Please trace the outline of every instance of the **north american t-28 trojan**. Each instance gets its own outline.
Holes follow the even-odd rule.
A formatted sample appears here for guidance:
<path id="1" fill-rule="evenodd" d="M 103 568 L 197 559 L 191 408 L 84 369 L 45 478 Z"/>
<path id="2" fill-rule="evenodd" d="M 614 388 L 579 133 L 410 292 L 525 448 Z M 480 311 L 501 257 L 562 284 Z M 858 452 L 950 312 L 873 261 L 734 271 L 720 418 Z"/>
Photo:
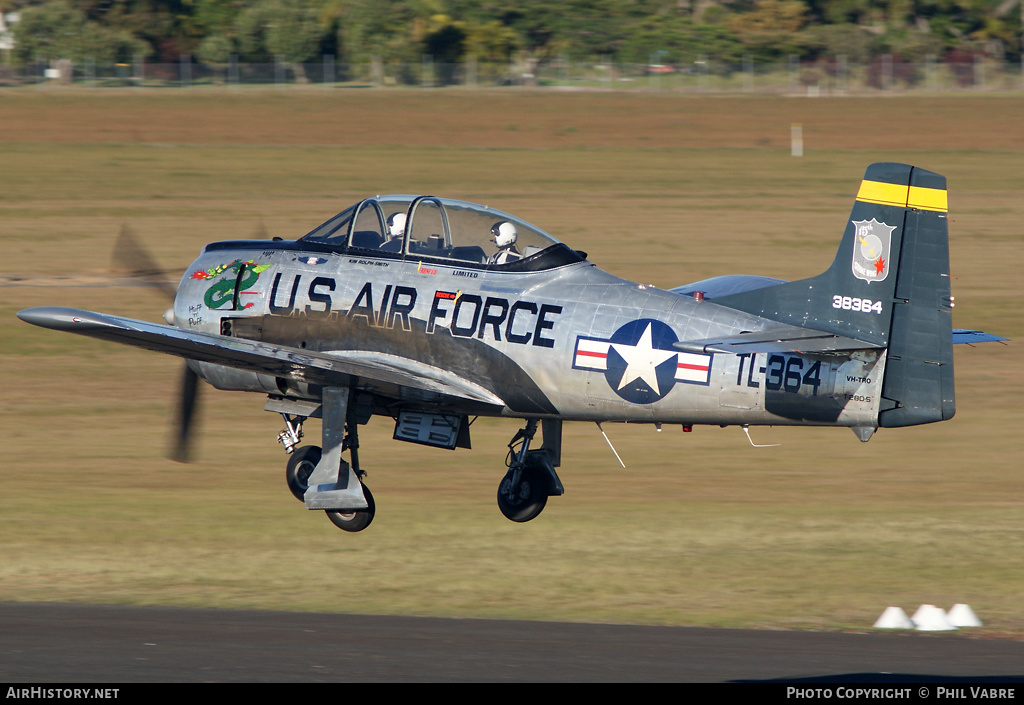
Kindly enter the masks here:
<path id="1" fill-rule="evenodd" d="M 285 477 L 292 492 L 309 509 L 323 510 L 339 528 L 358 532 L 371 523 L 375 506 L 358 461 L 358 428 L 376 414 L 394 419 L 394 439 L 443 448 L 470 447 L 470 419 L 480 416 L 516 417 L 526 422 L 512 440 L 497 495 L 500 512 L 515 522 L 532 520 L 563 487 L 559 475 L 562 422 L 575 421 L 694 425 L 796 425 L 849 427 L 864 442 L 880 427 L 912 426 L 950 419 L 954 410 L 953 343 L 1003 339 L 952 327 L 945 177 L 904 164 L 880 163 L 867 168 L 833 263 L 819 276 L 791 282 L 751 274 L 720 276 L 668 290 L 624 280 L 598 269 L 587 257 L 519 218 L 484 206 L 431 196 L 377 196 L 356 203 L 297 240 L 228 241 L 209 244 L 183 274 L 164 325 L 68 308 L 36 307 L 17 314 L 28 323 L 185 357 L 182 411 L 184 440 L 199 377 L 217 388 L 266 394 L 266 410 L 283 415 L 285 428 L 278 437 L 290 455 Z M 303 421 L 322 418 L 322 446 L 300 446 Z"/>

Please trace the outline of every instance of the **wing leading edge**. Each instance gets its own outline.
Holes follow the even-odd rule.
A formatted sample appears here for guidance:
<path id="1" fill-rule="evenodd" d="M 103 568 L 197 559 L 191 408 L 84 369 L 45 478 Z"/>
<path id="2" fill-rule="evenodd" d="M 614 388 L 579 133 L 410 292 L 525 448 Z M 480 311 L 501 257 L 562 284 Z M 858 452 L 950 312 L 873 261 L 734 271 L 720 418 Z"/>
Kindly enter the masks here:
<path id="1" fill-rule="evenodd" d="M 500 408 L 505 406 L 504 401 L 488 390 L 448 371 L 405 358 L 376 354 L 371 357 L 357 352 L 316 352 L 275 344 L 184 330 L 175 327 L 105 314 L 63 307 L 39 307 L 20 311 L 17 315 L 21 320 L 43 327 L 129 345 L 202 362 L 207 362 L 324 386 L 348 386 L 358 381 L 359 386 L 389 397 L 398 398 L 405 391 L 427 392 Z"/>

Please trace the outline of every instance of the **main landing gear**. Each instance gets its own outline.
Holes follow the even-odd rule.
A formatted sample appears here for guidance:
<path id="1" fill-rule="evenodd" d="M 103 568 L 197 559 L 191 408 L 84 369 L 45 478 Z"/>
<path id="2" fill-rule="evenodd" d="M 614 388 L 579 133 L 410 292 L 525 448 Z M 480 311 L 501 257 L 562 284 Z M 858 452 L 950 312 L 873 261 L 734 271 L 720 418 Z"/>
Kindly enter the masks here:
<path id="1" fill-rule="evenodd" d="M 375 502 L 372 494 L 363 482 L 365 474 L 359 467 L 358 420 L 352 391 L 347 388 L 323 388 L 322 404 L 297 409 L 302 415 L 288 415 L 280 407 L 273 409 L 284 416 L 286 427 L 278 437 L 290 456 L 285 472 L 288 488 L 310 510 L 323 510 L 334 525 L 347 532 L 358 532 L 368 527 L 375 516 Z M 534 519 L 543 511 L 549 496 L 562 495 L 565 491 L 554 469 L 560 465 L 561 422 L 557 420 L 542 421 L 543 438 L 539 448 L 531 449 L 538 427 L 538 420 L 532 419 L 510 440 L 506 463 L 508 469 L 498 487 L 497 502 L 501 513 L 511 521 L 522 523 Z M 303 436 L 302 424 L 309 415 L 315 415 L 318 408 L 323 420 L 323 446 L 298 446 Z M 342 459 L 341 453 L 349 450 L 350 463 Z"/>
<path id="2" fill-rule="evenodd" d="M 554 468 L 560 461 L 561 426 L 559 421 L 544 421 L 544 441 L 540 449 L 528 450 L 537 430 L 537 421 L 531 418 L 525 428 L 519 430 L 510 443 L 506 463 L 509 469 L 499 485 L 497 499 L 499 509 L 506 518 L 516 522 L 527 522 L 537 517 L 545 507 L 548 496 L 564 494 L 564 490 Z"/>
<path id="3" fill-rule="evenodd" d="M 284 414 L 286 428 L 279 437 L 288 452 L 293 450 L 286 468 L 286 480 L 291 493 L 310 509 L 323 509 L 334 526 L 349 532 L 361 531 L 369 526 L 375 516 L 375 504 L 372 494 L 362 481 L 366 473 L 359 468 L 358 451 L 358 424 L 354 413 L 355 405 L 349 403 L 351 394 L 348 388 L 325 388 L 323 395 L 322 413 L 323 421 L 323 446 L 306 446 L 295 449 L 302 436 L 301 421 Z M 351 465 L 340 457 L 344 449 L 350 452 Z"/>

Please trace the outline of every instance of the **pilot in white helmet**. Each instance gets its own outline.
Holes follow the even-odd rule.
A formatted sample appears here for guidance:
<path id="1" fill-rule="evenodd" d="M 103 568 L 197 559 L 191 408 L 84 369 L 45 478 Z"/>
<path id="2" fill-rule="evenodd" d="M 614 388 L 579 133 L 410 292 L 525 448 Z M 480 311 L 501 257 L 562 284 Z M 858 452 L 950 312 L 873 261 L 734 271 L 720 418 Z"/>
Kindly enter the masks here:
<path id="1" fill-rule="evenodd" d="M 405 213 L 397 212 L 388 217 L 387 223 L 389 231 L 389 235 L 391 239 L 400 238 L 404 235 L 407 217 Z"/>
<path id="2" fill-rule="evenodd" d="M 511 223 L 507 221 L 501 221 L 492 225 L 491 232 L 493 236 L 493 240 L 499 251 L 489 259 L 491 264 L 503 264 L 507 262 L 516 260 L 522 258 L 515 246 L 518 236 L 516 227 Z"/>

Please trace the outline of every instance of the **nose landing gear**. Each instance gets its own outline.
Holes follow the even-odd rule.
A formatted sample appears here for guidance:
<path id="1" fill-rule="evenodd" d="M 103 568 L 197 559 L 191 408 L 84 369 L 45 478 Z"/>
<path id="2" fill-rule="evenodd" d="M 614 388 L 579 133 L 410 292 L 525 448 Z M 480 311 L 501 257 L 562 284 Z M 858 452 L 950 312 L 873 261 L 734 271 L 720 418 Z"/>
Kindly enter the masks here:
<path id="1" fill-rule="evenodd" d="M 291 493 L 310 509 L 324 510 L 331 522 L 337 527 L 349 532 L 361 531 L 369 526 L 375 514 L 375 503 L 371 493 L 362 481 L 365 474 L 359 467 L 358 446 L 358 423 L 355 413 L 355 405 L 350 403 L 350 390 L 346 388 L 326 388 L 323 393 L 322 413 L 323 425 L 323 448 L 316 446 L 293 447 L 301 437 L 301 420 L 297 425 L 286 416 L 285 420 L 288 427 L 281 435 L 287 451 L 294 448 L 286 468 L 286 480 Z M 345 449 L 350 453 L 351 465 L 340 457 Z"/>
<path id="2" fill-rule="evenodd" d="M 300 501 L 304 501 L 304 496 L 307 489 L 309 478 L 322 456 L 322 449 L 318 446 L 303 446 L 295 451 L 289 458 L 286 469 L 286 479 L 290 492 Z"/>

